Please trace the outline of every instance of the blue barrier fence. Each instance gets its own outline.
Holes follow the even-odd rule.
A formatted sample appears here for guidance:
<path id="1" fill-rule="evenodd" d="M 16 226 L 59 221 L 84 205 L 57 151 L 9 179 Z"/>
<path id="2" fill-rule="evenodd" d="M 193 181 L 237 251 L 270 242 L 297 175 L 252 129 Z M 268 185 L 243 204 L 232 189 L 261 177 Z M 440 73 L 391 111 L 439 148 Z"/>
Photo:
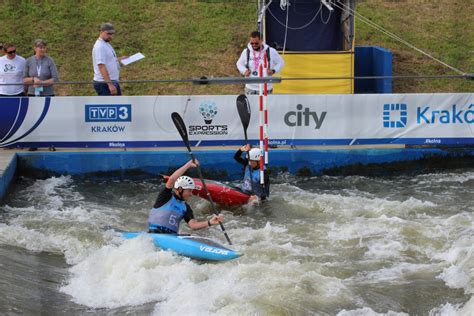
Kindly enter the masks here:
<path id="1" fill-rule="evenodd" d="M 375 46 L 356 46 L 355 51 L 355 76 L 392 76 L 392 53 L 384 48 Z M 361 94 L 366 93 L 392 93 L 392 81 L 391 77 L 386 79 L 355 79 L 355 93 Z"/>

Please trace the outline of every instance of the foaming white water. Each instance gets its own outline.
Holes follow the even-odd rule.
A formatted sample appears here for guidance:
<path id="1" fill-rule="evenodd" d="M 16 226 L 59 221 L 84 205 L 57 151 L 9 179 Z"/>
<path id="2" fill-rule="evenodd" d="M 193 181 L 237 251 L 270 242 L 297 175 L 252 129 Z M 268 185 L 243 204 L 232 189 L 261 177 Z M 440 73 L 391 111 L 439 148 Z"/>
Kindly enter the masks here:
<path id="1" fill-rule="evenodd" d="M 443 280 L 447 287 L 464 289 L 466 294 L 472 294 L 474 286 L 474 251 L 473 228 L 468 225 L 474 221 L 473 215 L 466 213 L 461 213 L 447 219 L 435 217 L 423 217 L 410 220 L 403 220 L 399 218 L 390 218 L 383 215 L 378 218 L 369 218 L 359 217 L 348 223 L 341 224 L 331 223 L 327 238 L 336 246 L 341 243 L 346 243 L 352 240 L 358 240 L 357 245 L 362 249 L 367 249 L 364 253 L 365 258 L 369 260 L 389 260 L 402 261 L 409 252 L 411 258 L 431 258 L 431 263 L 422 265 L 403 263 L 390 267 L 364 274 L 359 281 L 368 281 L 373 280 L 377 282 L 385 280 L 397 282 L 409 279 L 412 274 L 416 272 L 439 274 L 437 278 Z M 408 273 L 408 277 L 404 274 Z"/>
<path id="2" fill-rule="evenodd" d="M 78 201 L 84 198 L 78 193 L 68 189 L 69 186 L 73 184 L 73 179 L 69 176 L 61 176 L 59 177 L 53 177 L 43 180 L 36 180 L 25 192 L 24 200 L 31 201 L 35 197 L 35 202 L 40 204 L 46 208 L 59 208 L 63 206 L 64 200 L 73 201 Z M 40 199 L 38 202 L 38 196 Z"/>
<path id="3" fill-rule="evenodd" d="M 106 307 L 110 308 L 129 305 L 138 305 L 152 301 L 159 301 L 164 299 L 159 290 L 169 291 L 173 286 L 173 280 L 180 272 L 185 273 L 192 264 L 189 260 L 175 256 L 171 252 L 157 251 L 151 242 L 144 242 L 144 236 L 128 241 L 118 247 L 113 245 L 105 246 L 94 252 L 83 261 L 70 269 L 72 276 L 67 285 L 61 288 L 63 292 L 72 296 L 75 302 L 92 307 Z M 173 265 L 179 262 L 177 269 L 173 269 Z"/>
<path id="4" fill-rule="evenodd" d="M 385 240 L 381 242 L 379 241 L 370 241 L 367 243 L 368 251 L 364 254 L 370 258 L 395 258 L 399 257 L 401 252 L 407 250 L 406 245 L 399 241 L 388 240 L 388 241 Z"/>
<path id="5" fill-rule="evenodd" d="M 474 294 L 474 245 L 473 230 L 469 230 L 467 234 L 462 236 L 452 244 L 451 248 L 446 252 L 435 255 L 438 258 L 443 258 L 449 263 L 449 267 L 444 268 L 442 273 L 438 277 L 443 280 L 444 280 L 447 286 L 453 288 L 463 288 L 466 294 Z"/>
<path id="6" fill-rule="evenodd" d="M 407 316 L 410 314 L 399 312 L 389 311 L 385 313 L 378 313 L 374 311 L 370 308 L 368 307 L 364 307 L 364 308 L 346 311 L 345 309 L 341 311 L 336 315 L 339 316 Z"/>
<path id="7" fill-rule="evenodd" d="M 35 252 L 47 252 L 62 253 L 65 257 L 67 263 L 72 264 L 76 263 L 82 260 L 92 251 L 100 246 L 100 243 L 93 241 L 82 240 L 72 235 L 65 233 L 56 233 L 49 231 L 40 231 L 19 226 L 13 226 L 2 224 L 0 224 L 0 244 L 19 247 Z M 110 235 L 105 233 L 104 237 Z"/>
<path id="8" fill-rule="evenodd" d="M 41 194 L 50 195 L 55 194 L 56 190 L 58 187 L 70 184 L 73 182 L 72 178 L 69 176 L 61 176 L 57 177 L 53 177 L 43 180 L 37 179 L 39 180 L 35 180 L 34 184 L 27 189 L 32 193 L 36 192 Z"/>
<path id="9" fill-rule="evenodd" d="M 407 214 L 410 212 L 434 207 L 437 205 L 429 201 L 422 201 L 411 196 L 403 201 L 390 200 L 373 197 L 373 198 L 356 195 L 345 196 L 338 194 L 316 193 L 300 189 L 288 184 L 284 184 L 277 187 L 277 193 L 279 197 L 283 198 L 285 202 L 297 208 L 311 210 L 322 210 L 323 212 L 332 213 L 338 216 L 350 217 L 363 215 L 365 216 L 369 215 L 376 216 L 382 214 Z"/>
<path id="10" fill-rule="evenodd" d="M 412 181 L 421 184 L 446 183 L 450 183 L 451 182 L 458 183 L 462 184 L 469 181 L 474 180 L 474 172 L 464 172 L 462 173 L 454 173 L 432 174 L 426 174 L 415 177 Z"/>
<path id="11" fill-rule="evenodd" d="M 55 252 L 60 252 L 64 248 L 62 244 L 55 239 L 40 232 L 21 227 L 9 226 L 10 225 L 0 224 L 0 243 L 8 245 L 15 246 L 36 252 L 46 251 Z"/>
<path id="12" fill-rule="evenodd" d="M 395 237 L 400 235 L 401 228 L 400 222 L 405 222 L 397 218 L 389 218 L 384 215 L 377 218 L 373 218 L 357 217 L 350 222 L 342 223 L 331 222 L 331 229 L 328 234 L 329 241 L 341 241 L 373 237 L 379 237 L 383 239 L 393 240 Z"/>
<path id="13" fill-rule="evenodd" d="M 460 315 L 474 304 L 471 300 L 464 304 L 473 290 L 472 223 L 474 219 L 469 199 L 470 181 L 447 181 L 448 198 L 444 198 L 444 183 L 436 183 L 432 192 L 428 178 L 423 186 L 407 177 L 401 179 L 374 179 L 354 177 L 345 178 L 323 177 L 323 184 L 314 186 L 292 180 L 273 186 L 271 199 L 259 206 L 245 207 L 234 213 L 225 210 L 225 226 L 234 244 L 231 248 L 245 254 L 239 259 L 221 263 L 201 263 L 156 249 L 150 240 L 144 237 L 125 241 L 112 231 L 104 231 L 103 226 L 112 226 L 129 230 L 138 230 L 146 227 L 147 209 L 157 194 L 146 184 L 112 182 L 107 187 L 107 201 L 101 201 L 94 184 L 53 179 L 45 184 L 50 187 L 42 191 L 38 188 L 30 204 L 21 202 L 2 208 L 6 224 L 0 226 L 0 244 L 12 245 L 35 251 L 49 251 L 63 253 L 71 267 L 61 290 L 87 310 L 91 308 L 110 308 L 145 305 L 136 309 L 154 307 L 154 313 L 158 315 L 178 314 L 187 315 L 271 315 L 290 314 L 391 315 L 405 315 L 400 311 L 407 311 L 411 314 Z M 210 214 L 210 203 L 194 198 L 191 203 L 198 219 Z M 201 234 L 225 243 L 222 233 L 217 227 L 193 233 L 183 225 L 183 232 Z M 365 187 L 372 182 L 376 183 L 375 189 Z M 126 307 L 133 313 L 135 309 Z"/>
<path id="14" fill-rule="evenodd" d="M 298 245 L 297 242 L 302 239 L 293 233 L 289 233 L 286 227 L 268 222 L 262 227 L 258 229 L 247 227 L 241 228 L 237 228 L 232 231 L 232 236 L 237 239 L 242 248 L 237 250 L 245 252 L 245 260 L 258 260 L 264 262 L 275 260 L 275 258 L 286 258 L 287 261 L 299 256 L 304 256 L 309 257 L 317 255 L 317 248 L 311 248 Z"/>
<path id="15" fill-rule="evenodd" d="M 70 269 L 71 277 L 61 291 L 72 296 L 75 302 L 94 308 L 110 308 L 139 305 L 156 301 L 155 311 L 156 315 L 171 314 L 196 315 L 218 314 L 223 315 L 280 313 L 287 310 L 303 313 L 315 310 L 319 304 L 334 304 L 341 301 L 351 301 L 351 294 L 340 279 L 323 275 L 319 270 L 317 263 L 289 260 L 281 257 L 281 252 L 287 252 L 289 247 L 281 228 L 267 223 L 265 227 L 255 230 L 230 231 L 234 241 L 242 246 L 237 249 L 244 252 L 244 257 L 237 260 L 220 263 L 201 263 L 155 248 L 150 239 L 144 236 L 126 241 L 117 246 L 105 246 L 89 255 L 86 259 Z M 240 240 L 243 235 L 250 239 L 254 237 L 261 240 L 247 247 L 245 240 Z M 276 241 L 272 238 L 278 235 L 281 239 Z"/>
<path id="16" fill-rule="evenodd" d="M 440 315 L 445 316 L 471 316 L 473 315 L 474 307 L 474 296 L 471 296 L 470 300 L 463 305 L 461 304 L 453 304 L 447 303 L 439 307 L 432 309 L 429 313 L 430 316 L 436 316 Z"/>
<path id="17" fill-rule="evenodd" d="M 110 240 L 110 234 L 103 232 L 101 227 L 108 225 L 117 220 L 115 215 L 104 206 L 94 208 L 94 204 L 84 202 L 81 194 L 74 190 L 74 181 L 68 176 L 62 176 L 57 178 L 53 177 L 45 180 L 36 180 L 22 192 L 20 199 L 27 204 L 31 201 L 34 206 L 20 207 L 4 206 L 6 224 L 0 224 L 0 243 L 7 245 L 19 247 L 36 252 L 55 252 L 64 254 L 67 263 L 73 264 L 82 260 L 93 250 L 101 246 L 106 240 Z"/>
<path id="18" fill-rule="evenodd" d="M 376 284 L 382 282 L 389 282 L 393 284 L 409 284 L 411 279 L 417 276 L 420 276 L 428 274 L 433 274 L 437 269 L 436 265 L 426 264 L 398 263 L 393 264 L 393 265 L 376 270 L 360 272 L 354 277 L 347 279 L 348 282 L 355 284 L 361 283 L 368 284 Z"/>

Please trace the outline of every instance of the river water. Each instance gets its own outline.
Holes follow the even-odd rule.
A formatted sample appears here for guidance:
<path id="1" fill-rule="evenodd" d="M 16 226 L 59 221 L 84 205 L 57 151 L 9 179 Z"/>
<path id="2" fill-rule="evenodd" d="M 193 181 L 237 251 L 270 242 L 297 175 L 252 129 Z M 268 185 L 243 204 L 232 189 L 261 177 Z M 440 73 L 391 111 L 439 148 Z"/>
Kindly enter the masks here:
<path id="1" fill-rule="evenodd" d="M 123 241 L 114 229 L 136 231 L 145 229 L 148 211 L 162 185 L 158 180 L 124 181 L 89 181 L 63 176 L 38 180 L 20 177 L 5 204 L 0 209 L 0 314 L 55 314 L 82 315 L 88 313 L 103 315 L 130 314 L 143 315 L 318 315 L 471 315 L 474 308 L 473 200 L 474 192 L 474 168 L 427 174 L 372 178 L 357 176 L 339 177 L 321 176 L 304 178 L 283 174 L 273 179 L 272 198 L 260 207 L 252 206 L 222 211 L 226 219 L 224 223 L 235 248 L 245 254 L 239 259 L 222 263 L 205 263 L 191 260 L 155 248 L 149 239 L 141 238 Z M 211 213 L 210 203 L 196 198 L 190 202 L 198 219 Z M 217 226 L 197 233 L 225 243 L 223 235 Z"/>

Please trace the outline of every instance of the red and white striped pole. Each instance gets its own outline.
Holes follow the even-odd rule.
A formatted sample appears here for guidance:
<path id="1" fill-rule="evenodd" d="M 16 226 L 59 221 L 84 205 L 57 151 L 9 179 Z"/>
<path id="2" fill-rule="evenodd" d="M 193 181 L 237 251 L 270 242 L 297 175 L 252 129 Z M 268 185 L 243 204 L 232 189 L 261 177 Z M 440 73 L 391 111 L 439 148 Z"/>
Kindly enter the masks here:
<path id="1" fill-rule="evenodd" d="M 263 91 L 264 85 L 260 84 L 259 85 L 259 118 L 260 126 L 259 124 L 260 136 L 260 150 L 261 154 L 260 159 L 260 182 L 263 186 L 264 182 L 264 157 L 263 153 L 264 141 L 263 142 L 264 134 L 264 129 L 263 124 L 264 126 L 263 105 Z M 259 77 L 263 78 L 263 67 L 262 63 L 260 63 L 259 68 Z M 264 58 L 265 60 L 265 55 Z"/>
<path id="2" fill-rule="evenodd" d="M 266 166 L 268 163 L 268 116 L 267 99 L 268 91 L 267 84 L 265 81 L 264 86 L 263 108 L 264 114 L 264 147 L 265 155 L 264 160 Z M 267 63 L 268 60 L 266 54 L 270 52 L 267 50 L 264 55 L 264 67 L 263 72 L 267 77 L 268 73 L 268 69 L 269 65 Z"/>

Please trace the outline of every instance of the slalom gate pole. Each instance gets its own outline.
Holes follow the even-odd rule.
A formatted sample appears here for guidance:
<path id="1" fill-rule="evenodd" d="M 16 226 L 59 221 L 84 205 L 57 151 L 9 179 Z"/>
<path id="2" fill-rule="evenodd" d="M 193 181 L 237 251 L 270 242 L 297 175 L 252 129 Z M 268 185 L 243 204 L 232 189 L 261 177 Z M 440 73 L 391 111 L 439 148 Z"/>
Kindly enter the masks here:
<path id="1" fill-rule="evenodd" d="M 260 124 L 259 126 L 260 134 L 259 132 L 260 138 L 260 150 L 261 154 L 260 159 L 260 182 L 263 186 L 264 182 L 264 157 L 263 153 L 264 143 L 263 139 L 264 137 L 264 131 L 263 124 L 264 126 L 263 104 L 263 84 L 259 84 L 259 120 Z M 262 63 L 260 63 L 259 68 L 259 76 L 263 78 L 263 67 Z M 264 57 L 265 59 L 265 54 Z"/>
<path id="2" fill-rule="evenodd" d="M 268 114 L 267 101 L 268 89 L 266 81 L 264 84 L 263 109 L 264 113 L 264 159 L 265 165 L 268 165 Z M 264 57 L 264 66 L 263 73 L 264 73 L 266 77 L 268 74 L 268 70 L 269 66 L 267 63 L 268 61 L 266 56 L 267 52 L 265 52 Z"/>

